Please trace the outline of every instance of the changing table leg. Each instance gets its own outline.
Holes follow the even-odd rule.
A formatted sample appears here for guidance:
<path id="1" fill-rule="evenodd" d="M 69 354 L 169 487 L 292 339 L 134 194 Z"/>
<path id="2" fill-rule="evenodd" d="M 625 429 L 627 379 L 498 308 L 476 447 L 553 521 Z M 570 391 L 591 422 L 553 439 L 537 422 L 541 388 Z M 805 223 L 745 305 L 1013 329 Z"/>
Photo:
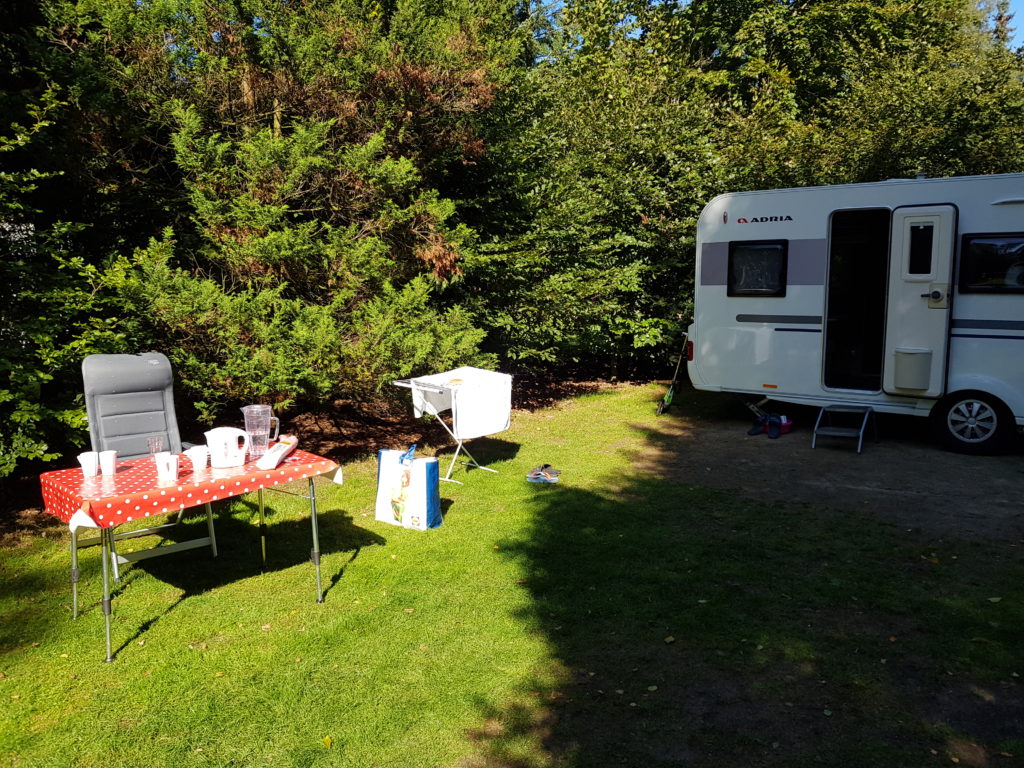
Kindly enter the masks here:
<path id="1" fill-rule="evenodd" d="M 470 465 L 475 468 L 490 472 L 497 474 L 498 471 L 494 469 L 480 465 L 477 461 L 464 446 L 460 442 L 460 447 L 462 450 L 470 460 L 470 462 L 464 462 L 468 465 Z"/>
<path id="2" fill-rule="evenodd" d="M 78 582 L 80 577 L 80 573 L 78 565 L 78 552 L 77 529 L 71 529 L 71 577 L 73 608 L 73 619 L 77 619 L 78 613 Z"/>
<path id="3" fill-rule="evenodd" d="M 106 662 L 112 662 L 111 629 L 110 571 L 113 548 L 113 536 L 111 528 L 103 528 L 101 532 L 102 556 L 103 586 L 103 598 L 102 607 L 105 625 Z"/>
<path id="4" fill-rule="evenodd" d="M 259 488 L 258 493 L 259 521 L 261 544 L 262 570 L 266 570 L 267 557 L 266 540 L 266 530 L 264 504 L 264 488 Z"/>
<path id="5" fill-rule="evenodd" d="M 447 471 L 443 479 L 444 481 L 454 482 L 458 484 L 462 484 L 460 481 L 452 480 L 451 475 L 459 453 L 463 448 L 462 442 L 457 440 L 457 447 Z"/>
<path id="6" fill-rule="evenodd" d="M 315 566 L 317 599 L 317 603 L 323 603 L 324 599 L 321 584 L 320 553 L 318 533 L 318 523 L 315 484 L 311 476 L 308 481 L 311 516 L 312 536 L 313 546 L 311 554 L 311 559 Z"/>

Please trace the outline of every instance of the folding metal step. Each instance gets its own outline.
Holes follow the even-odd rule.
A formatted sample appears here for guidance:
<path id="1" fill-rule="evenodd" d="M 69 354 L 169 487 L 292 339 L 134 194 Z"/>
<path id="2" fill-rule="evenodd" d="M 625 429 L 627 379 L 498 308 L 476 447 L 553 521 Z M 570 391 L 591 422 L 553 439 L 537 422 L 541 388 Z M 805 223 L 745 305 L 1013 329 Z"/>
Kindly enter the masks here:
<path id="1" fill-rule="evenodd" d="M 875 441 L 878 442 L 877 426 L 873 409 L 869 406 L 829 405 L 820 409 L 814 428 L 812 438 L 812 449 L 816 447 L 818 436 L 842 438 L 857 438 L 857 454 L 861 453 L 862 449 L 864 433 L 870 420 L 873 428 Z"/>
<path id="2" fill-rule="evenodd" d="M 861 427 L 838 427 L 826 426 L 824 427 L 818 427 L 815 431 L 815 435 L 820 436 L 847 437 L 855 437 L 860 438 L 862 433 Z"/>

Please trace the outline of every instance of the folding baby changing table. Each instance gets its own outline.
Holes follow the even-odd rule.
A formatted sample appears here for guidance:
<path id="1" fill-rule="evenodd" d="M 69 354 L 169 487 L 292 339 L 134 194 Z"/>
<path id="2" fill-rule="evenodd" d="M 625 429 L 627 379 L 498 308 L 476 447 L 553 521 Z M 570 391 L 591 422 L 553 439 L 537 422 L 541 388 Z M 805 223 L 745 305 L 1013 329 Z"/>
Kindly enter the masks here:
<path id="1" fill-rule="evenodd" d="M 457 448 L 443 480 L 459 483 L 450 477 L 459 452 L 464 452 L 469 459 L 468 465 L 491 472 L 498 471 L 480 465 L 464 446 L 464 441 L 498 433 L 508 429 L 510 424 L 512 379 L 510 375 L 467 366 L 436 374 L 394 381 L 394 385 L 411 389 L 415 416 L 420 417 L 425 413 L 435 416 L 457 443 Z M 451 428 L 439 415 L 446 410 L 451 410 Z"/>

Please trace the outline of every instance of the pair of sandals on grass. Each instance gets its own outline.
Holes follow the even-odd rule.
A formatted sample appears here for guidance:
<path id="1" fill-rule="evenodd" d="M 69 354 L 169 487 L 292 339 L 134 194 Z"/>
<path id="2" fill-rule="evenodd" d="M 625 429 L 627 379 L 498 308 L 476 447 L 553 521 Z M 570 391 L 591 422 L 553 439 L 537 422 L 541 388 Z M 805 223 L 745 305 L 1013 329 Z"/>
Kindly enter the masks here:
<path id="1" fill-rule="evenodd" d="M 553 484 L 559 482 L 560 470 L 552 468 L 550 464 L 544 464 L 530 470 L 526 477 L 527 481 L 533 483 L 542 483 Z"/>
<path id="2" fill-rule="evenodd" d="M 766 432 L 770 439 L 776 439 L 780 436 L 782 429 L 783 417 L 777 414 L 765 414 L 757 417 L 747 434 L 752 436 Z"/>

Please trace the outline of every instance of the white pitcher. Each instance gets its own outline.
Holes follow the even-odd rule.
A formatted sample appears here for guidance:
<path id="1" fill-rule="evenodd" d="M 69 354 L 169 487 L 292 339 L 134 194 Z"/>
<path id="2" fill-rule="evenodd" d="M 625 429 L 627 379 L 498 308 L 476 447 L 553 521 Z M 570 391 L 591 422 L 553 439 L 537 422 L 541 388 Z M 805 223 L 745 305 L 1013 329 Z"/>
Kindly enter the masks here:
<path id="1" fill-rule="evenodd" d="M 238 467 L 244 465 L 247 453 L 251 445 L 250 436 L 243 430 L 232 427 L 219 427 L 204 433 L 210 453 L 210 467 L 215 468 L 223 468 Z"/>

